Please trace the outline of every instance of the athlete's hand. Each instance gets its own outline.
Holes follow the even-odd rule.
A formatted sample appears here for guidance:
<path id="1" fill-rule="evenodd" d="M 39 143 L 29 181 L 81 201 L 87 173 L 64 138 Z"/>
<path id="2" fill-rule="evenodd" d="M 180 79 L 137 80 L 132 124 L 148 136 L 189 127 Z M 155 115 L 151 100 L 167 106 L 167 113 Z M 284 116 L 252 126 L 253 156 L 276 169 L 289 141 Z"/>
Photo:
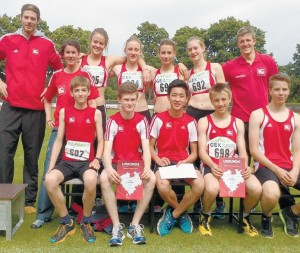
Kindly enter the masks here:
<path id="1" fill-rule="evenodd" d="M 98 171 L 100 167 L 100 163 L 98 159 L 94 159 L 89 165 L 89 167 Z"/>
<path id="2" fill-rule="evenodd" d="M 275 174 L 276 174 L 276 175 L 279 179 L 282 184 L 286 186 L 291 186 L 293 182 L 293 181 L 290 175 L 286 170 L 282 169 L 278 169 Z"/>
<path id="3" fill-rule="evenodd" d="M 245 180 L 249 178 L 251 174 L 252 169 L 250 168 L 252 167 L 247 166 L 245 170 L 242 174 L 242 175 Z"/>
<path id="4" fill-rule="evenodd" d="M 300 172 L 296 169 L 292 169 L 291 171 L 288 171 L 288 173 L 291 179 L 291 185 L 288 186 L 294 186 L 296 183 L 298 179 L 299 173 Z"/>
<path id="5" fill-rule="evenodd" d="M 0 79 L 0 92 L 2 95 L 3 96 L 7 98 L 8 96 L 7 88 L 7 84 Z"/>
<path id="6" fill-rule="evenodd" d="M 142 72 L 143 83 L 144 83 L 146 84 L 151 82 L 151 74 L 149 69 L 144 69 Z"/>
<path id="7" fill-rule="evenodd" d="M 117 171 L 112 168 L 110 169 L 106 169 L 107 176 L 109 180 L 111 183 L 120 184 L 121 182 L 121 178 L 120 176 L 117 172 Z"/>
<path id="8" fill-rule="evenodd" d="M 211 168 L 212 173 L 216 178 L 220 178 L 222 176 L 223 172 L 219 167 L 218 165 L 214 164 Z"/>
<path id="9" fill-rule="evenodd" d="M 159 166 L 164 167 L 170 165 L 171 163 L 169 159 L 165 157 L 161 157 L 163 158 L 157 158 L 155 161 Z"/>
<path id="10" fill-rule="evenodd" d="M 146 168 L 145 166 L 143 173 L 141 174 L 140 175 L 140 179 L 142 180 L 146 180 L 150 179 L 151 175 L 152 172 L 150 168 Z"/>
<path id="11" fill-rule="evenodd" d="M 55 127 L 55 122 L 51 119 L 46 121 L 48 126 L 52 129 Z"/>
<path id="12" fill-rule="evenodd" d="M 180 166 L 181 164 L 185 164 L 186 163 L 185 160 L 180 160 L 182 161 L 178 161 L 178 164 L 177 162 L 176 167 Z"/>

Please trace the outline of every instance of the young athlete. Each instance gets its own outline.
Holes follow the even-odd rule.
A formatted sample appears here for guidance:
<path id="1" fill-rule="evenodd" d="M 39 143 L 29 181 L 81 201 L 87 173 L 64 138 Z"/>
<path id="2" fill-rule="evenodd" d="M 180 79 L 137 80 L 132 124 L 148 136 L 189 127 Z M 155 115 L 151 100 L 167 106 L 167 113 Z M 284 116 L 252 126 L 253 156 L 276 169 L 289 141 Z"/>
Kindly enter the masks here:
<path id="1" fill-rule="evenodd" d="M 145 94 L 149 89 L 148 84 L 144 83 L 142 76 L 143 72 L 141 67 L 139 65 L 139 60 L 142 55 L 142 44 L 139 38 L 135 36 L 131 36 L 126 42 L 124 52 L 126 56 L 126 62 L 120 65 L 114 66 L 113 71 L 118 78 L 118 84 L 120 85 L 125 82 L 130 82 L 134 83 L 137 87 L 138 91 L 138 97 L 135 109 L 135 111 L 141 113 L 147 118 L 150 123 L 151 119 L 151 116 L 145 96 Z M 149 70 L 144 70 L 147 71 Z"/>
<path id="2" fill-rule="evenodd" d="M 41 98 L 45 86 L 47 69 L 50 67 L 55 71 L 63 67 L 61 60 L 56 50 L 52 41 L 45 37 L 43 33 L 36 29 L 40 20 L 40 11 L 38 7 L 32 4 L 26 4 L 22 6 L 20 19 L 22 27 L 15 32 L 4 35 L 0 40 L 0 61 L 5 60 L 6 83 L 0 79 L 0 92 L 4 101 L 0 113 L 0 183 L 12 183 L 14 174 L 14 158 L 21 133 L 24 153 L 23 182 L 27 184 L 25 192 L 25 209 L 26 213 L 31 214 L 37 212 L 34 207 L 38 190 L 38 160 L 41 148 L 43 143 L 46 125 L 44 108 Z"/>
<path id="3" fill-rule="evenodd" d="M 89 44 L 90 51 L 89 54 L 83 57 L 81 62 L 81 66 L 92 75 L 94 85 L 97 87 L 100 95 L 96 101 L 97 107 L 102 113 L 102 117 L 103 131 L 105 131 L 106 122 L 106 118 L 105 97 L 104 95 L 108 80 L 109 75 L 114 66 L 125 62 L 127 58 L 118 56 L 103 56 L 103 51 L 108 47 L 109 38 L 107 32 L 102 28 L 96 28 L 91 34 Z M 145 82 L 150 82 L 150 75 L 149 71 L 145 70 L 143 76 Z M 139 62 L 141 69 L 145 69 L 146 65 L 142 58 Z"/>
<path id="4" fill-rule="evenodd" d="M 181 72 L 178 66 L 174 66 L 174 60 L 176 56 L 175 42 L 169 39 L 163 39 L 160 43 L 158 50 L 158 55 L 160 59 L 161 63 L 161 68 L 159 69 L 151 68 L 151 75 L 153 82 L 152 87 L 155 101 L 154 108 L 154 113 L 159 113 L 168 110 L 170 106 L 167 96 L 167 90 L 169 85 L 173 80 L 178 79 L 182 80 L 187 79 L 187 75 L 186 77 L 182 74 L 186 73 L 182 71 Z"/>
<path id="5" fill-rule="evenodd" d="M 90 243 L 95 242 L 96 238 L 90 225 L 91 221 L 91 214 L 96 194 L 97 172 L 100 167 L 100 163 L 103 151 L 103 136 L 101 124 L 101 112 L 94 108 L 88 106 L 87 99 L 90 94 L 90 80 L 82 76 L 77 76 L 71 80 L 71 94 L 74 98 L 75 102 L 72 106 L 68 105 L 60 110 L 59 115 L 59 123 L 57 136 L 54 143 L 48 171 L 45 178 L 45 182 L 48 194 L 60 217 L 60 225 L 56 232 L 50 239 L 50 243 L 59 243 L 64 241 L 67 236 L 75 233 L 75 228 L 74 221 L 69 214 L 66 205 L 64 196 L 60 188 L 60 184 L 73 178 L 78 178 L 82 179 L 84 183 L 83 202 L 83 216 L 80 226 L 85 241 Z M 55 165 L 59 154 L 63 145 L 64 137 L 66 141 L 62 157 L 62 161 Z M 95 153 L 93 144 L 96 137 L 98 141 L 98 145 L 96 153 Z"/>
<path id="6" fill-rule="evenodd" d="M 246 170 L 242 174 L 246 182 L 246 197 L 243 202 L 244 206 L 243 219 L 243 225 L 244 233 L 252 237 L 258 235 L 258 231 L 254 228 L 250 219 L 250 211 L 259 201 L 261 194 L 261 187 L 259 182 L 255 176 L 251 174 L 251 169 L 248 165 L 248 158 L 245 147 L 244 132 L 244 126 L 241 120 L 231 115 L 228 109 L 232 96 L 230 88 L 226 85 L 221 83 L 216 83 L 210 90 L 209 94 L 211 102 L 215 110 L 212 114 L 200 119 L 198 123 L 198 132 L 199 154 L 204 166 L 203 172 L 205 184 L 205 189 L 202 198 L 203 209 L 201 215 L 199 228 L 199 232 L 203 235 L 212 236 L 210 225 L 211 215 L 211 207 L 219 191 L 219 180 L 223 173 L 219 166 L 219 157 L 233 157 L 238 156 L 245 159 Z"/>
<path id="7" fill-rule="evenodd" d="M 113 223 L 112 235 L 108 245 L 113 246 L 120 246 L 125 237 L 124 232 L 124 224 L 120 223 L 116 202 L 116 197 L 113 188 L 113 184 L 120 184 L 121 180 L 120 176 L 116 170 L 117 160 L 131 161 L 140 160 L 144 160 L 144 170 L 140 177 L 143 182 L 143 198 L 137 201 L 137 206 L 132 220 L 129 226 L 127 234 L 134 244 L 145 244 L 146 240 L 143 229 L 143 225 L 139 223 L 151 199 L 155 184 L 155 176 L 150 168 L 151 158 L 149 147 L 149 134 L 148 121 L 144 115 L 134 112 L 138 97 L 138 91 L 136 85 L 130 82 L 126 82 L 118 87 L 118 101 L 120 105 L 120 111 L 109 118 L 106 129 L 105 138 L 105 146 L 103 156 L 104 165 L 105 169 L 102 171 L 100 179 L 101 183 L 102 194 L 104 198 L 106 207 Z"/>
<path id="8" fill-rule="evenodd" d="M 205 116 L 214 112 L 214 108 L 209 98 L 209 90 L 217 83 L 224 83 L 225 79 L 221 65 L 218 63 L 212 63 L 205 60 L 205 52 L 206 48 L 204 43 L 202 39 L 196 36 L 193 36 L 188 39 L 187 44 L 187 49 L 188 55 L 190 59 L 193 63 L 193 68 L 189 72 L 189 77 L 188 84 L 191 95 L 186 111 L 186 113 L 194 117 L 197 122 L 201 118 Z M 224 214 L 220 214 L 225 211 L 225 203 L 221 198 L 217 197 L 216 207 L 214 212 L 221 213 L 214 216 L 221 219 L 226 217 Z M 194 207 L 194 211 L 201 211 L 201 204 L 197 202 Z"/>
<path id="9" fill-rule="evenodd" d="M 52 130 L 49 140 L 44 165 L 44 170 L 40 187 L 38 202 L 38 207 L 36 219 L 31 225 L 31 228 L 39 228 L 43 225 L 45 221 L 50 221 L 54 208 L 48 196 L 45 186 L 45 176 L 48 170 L 52 150 L 53 144 L 56 138 L 59 122 L 59 111 L 66 106 L 74 104 L 74 99 L 71 95 L 70 83 L 73 78 L 80 75 L 90 79 L 88 72 L 81 70 L 80 66 L 78 62 L 80 51 L 80 46 L 78 42 L 74 40 L 68 40 L 61 46 L 60 54 L 66 65 L 65 68 L 54 72 L 49 82 L 49 86 L 45 95 L 44 102 L 47 124 Z M 97 89 L 92 86 L 91 89 L 91 94 L 88 98 L 88 102 L 90 106 L 95 107 L 95 99 L 97 99 L 99 95 Z M 56 107 L 54 113 L 54 120 L 52 120 L 52 100 L 55 96 L 57 97 L 56 102 Z M 59 156 L 58 162 L 61 158 Z"/>
<path id="10" fill-rule="evenodd" d="M 255 175 L 262 184 L 262 195 L 260 200 L 262 209 L 261 234 L 266 237 L 273 238 L 272 223 L 272 211 L 277 204 L 280 197 L 280 186 L 293 187 L 300 190 L 300 181 L 299 177 L 300 161 L 300 119 L 299 115 L 293 112 L 286 107 L 286 102 L 290 92 L 291 81 L 289 77 L 284 74 L 279 73 L 271 77 L 269 81 L 269 93 L 271 97 L 270 103 L 266 106 L 253 112 L 250 117 L 249 128 L 250 151 L 256 163 L 256 170 Z M 298 223 L 297 219 L 300 215 L 300 203 L 285 208 L 280 211 L 280 217 L 284 224 L 284 229 L 287 234 L 293 237 L 298 237 Z"/>
<path id="11" fill-rule="evenodd" d="M 168 85 L 167 92 L 167 96 L 170 106 L 169 110 L 156 114 L 152 120 L 151 124 L 150 139 L 150 147 L 152 159 L 155 163 L 154 171 L 156 176 L 156 185 L 159 193 L 162 198 L 168 205 L 157 225 L 157 231 L 160 236 L 164 236 L 170 233 L 177 222 L 184 233 L 191 233 L 193 229 L 193 225 L 191 220 L 186 211 L 190 207 L 199 199 L 203 192 L 204 184 L 203 178 L 199 170 L 195 168 L 197 176 L 197 179 L 185 178 L 184 181 L 191 186 L 190 190 L 184 194 L 183 199 L 179 203 L 176 195 L 171 186 L 171 180 L 161 179 L 159 169 L 161 167 L 175 164 L 177 165 L 188 163 L 192 163 L 196 160 L 198 155 L 197 148 L 197 129 L 196 122 L 191 116 L 187 115 L 184 111 L 189 99 L 189 92 L 187 84 L 183 80 L 175 79 Z"/>

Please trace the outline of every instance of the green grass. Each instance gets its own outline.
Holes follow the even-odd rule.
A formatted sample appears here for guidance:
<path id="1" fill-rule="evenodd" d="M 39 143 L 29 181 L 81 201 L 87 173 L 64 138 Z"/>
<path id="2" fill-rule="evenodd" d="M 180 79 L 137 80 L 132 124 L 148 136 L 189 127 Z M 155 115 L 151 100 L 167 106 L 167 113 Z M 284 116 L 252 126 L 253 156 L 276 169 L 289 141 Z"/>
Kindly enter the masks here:
<path id="1" fill-rule="evenodd" d="M 275 239 L 267 239 L 260 236 L 255 238 L 251 238 L 237 232 L 237 223 L 229 224 L 227 216 L 224 220 L 213 220 L 211 225 L 213 233 L 213 237 L 205 237 L 197 233 L 198 222 L 194 220 L 194 229 L 193 233 L 188 235 L 184 234 L 176 227 L 171 235 L 161 238 L 156 233 L 150 234 L 146 215 L 141 222 L 146 226 L 145 230 L 148 243 L 141 246 L 133 245 L 130 239 L 126 238 L 122 247 L 114 248 L 110 248 L 108 245 L 109 236 L 101 232 L 97 232 L 97 241 L 93 244 L 88 244 L 83 241 L 78 227 L 74 236 L 68 237 L 64 243 L 57 245 L 53 245 L 49 243 L 49 238 L 55 231 L 58 225 L 59 219 L 58 215 L 55 213 L 51 222 L 45 224 L 42 228 L 34 230 L 30 229 L 30 225 L 35 219 L 35 215 L 25 215 L 25 219 L 24 223 L 14 236 L 11 241 L 6 241 L 4 231 L 0 232 L 0 252 L 28 252 L 32 253 L 37 252 L 70 252 L 74 253 L 79 252 L 152 252 L 150 253 L 161 252 L 165 253 L 174 252 L 199 252 L 203 253 L 208 252 L 249 252 L 253 253 L 260 252 L 282 252 L 286 253 L 291 252 L 298 252 L 300 245 L 300 238 L 293 238 L 289 237 L 283 232 L 282 225 L 279 216 L 274 216 L 273 227 Z M 22 183 L 22 174 L 23 158 L 22 147 L 20 143 L 15 159 L 15 178 L 14 183 Z M 47 129 L 46 135 L 40 158 L 40 177 L 42 174 L 43 164 L 50 131 Z M 258 229 L 260 225 L 260 216 L 253 216 L 253 223 Z M 130 216 L 121 216 L 122 221 L 128 226 L 130 220 Z"/>

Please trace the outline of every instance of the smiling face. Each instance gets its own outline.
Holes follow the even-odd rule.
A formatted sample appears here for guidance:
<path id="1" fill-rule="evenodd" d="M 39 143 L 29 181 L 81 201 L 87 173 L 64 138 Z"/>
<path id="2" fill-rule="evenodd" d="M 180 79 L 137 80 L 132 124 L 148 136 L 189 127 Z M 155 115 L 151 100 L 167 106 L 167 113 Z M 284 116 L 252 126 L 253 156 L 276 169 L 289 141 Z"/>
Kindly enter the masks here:
<path id="1" fill-rule="evenodd" d="M 75 87 L 74 87 L 71 92 L 72 97 L 73 97 L 77 104 L 85 104 L 89 95 L 90 95 L 90 91 L 89 88 L 83 85 L 79 85 Z"/>
<path id="2" fill-rule="evenodd" d="M 107 44 L 107 42 L 104 36 L 99 33 L 95 33 L 92 37 L 90 43 L 90 50 L 91 54 L 98 55 L 102 55 L 103 51 L 105 48 Z"/>
<path id="3" fill-rule="evenodd" d="M 251 34 L 248 33 L 248 34 L 238 36 L 237 42 L 238 48 L 239 48 L 242 55 L 248 55 L 254 52 L 255 51 L 254 47 L 256 43 L 256 41 Z"/>
<path id="4" fill-rule="evenodd" d="M 189 98 L 187 94 L 185 89 L 180 87 L 174 87 L 173 89 L 172 87 L 170 94 L 168 95 L 168 99 L 170 103 L 171 109 L 172 110 L 176 111 L 180 111 L 184 109 L 186 106 Z"/>
<path id="5" fill-rule="evenodd" d="M 39 21 L 36 13 L 32 11 L 28 10 L 24 11 L 21 17 L 21 22 L 23 34 L 28 38 L 29 37 L 35 32 Z"/>
<path id="6" fill-rule="evenodd" d="M 136 106 L 138 93 L 136 92 L 132 93 L 123 94 L 121 97 L 118 97 L 118 101 L 120 105 L 120 111 L 126 113 L 130 113 L 134 112 L 134 110 Z"/>
<path id="7" fill-rule="evenodd" d="M 214 108 L 216 113 L 224 113 L 228 112 L 228 108 L 231 101 L 231 97 L 230 97 L 229 93 L 224 90 L 220 91 L 222 92 L 215 92 L 211 93 L 210 99 L 211 97 L 211 102 Z"/>
<path id="8" fill-rule="evenodd" d="M 132 63 L 136 63 L 138 61 L 141 54 L 141 46 L 139 42 L 134 40 L 133 40 L 126 42 L 126 46 L 124 51 L 126 56 L 127 56 L 127 61 Z"/>

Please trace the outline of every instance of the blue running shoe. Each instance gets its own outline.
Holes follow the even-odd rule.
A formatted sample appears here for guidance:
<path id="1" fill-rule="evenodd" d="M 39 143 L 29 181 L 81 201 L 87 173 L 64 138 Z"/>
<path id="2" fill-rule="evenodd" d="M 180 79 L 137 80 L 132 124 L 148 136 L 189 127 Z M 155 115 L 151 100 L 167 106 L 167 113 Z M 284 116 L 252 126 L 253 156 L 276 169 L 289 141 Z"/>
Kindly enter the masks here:
<path id="1" fill-rule="evenodd" d="M 185 212 L 179 216 L 177 220 L 177 224 L 178 223 L 180 227 L 183 232 L 188 234 L 191 233 L 192 233 L 193 229 L 193 224 L 191 219 L 187 213 L 188 212 Z"/>
<path id="2" fill-rule="evenodd" d="M 111 240 L 110 238 L 109 245 L 112 246 L 120 246 L 122 245 L 122 241 L 123 241 L 125 237 L 124 232 L 124 224 L 120 224 L 117 226 L 113 226 Z"/>
<path id="3" fill-rule="evenodd" d="M 223 214 L 225 210 L 225 202 L 217 202 L 217 206 L 216 207 L 213 211 L 213 213 L 217 213 L 216 214 L 212 216 L 215 218 L 220 219 L 224 219 L 225 217 L 225 215 Z"/>
<path id="4" fill-rule="evenodd" d="M 131 223 L 128 229 L 127 236 L 132 239 L 132 240 L 134 244 L 146 244 L 146 239 L 144 235 L 144 230 L 143 232 L 144 226 L 142 224 L 138 225 L 133 225 Z"/>
<path id="5" fill-rule="evenodd" d="M 157 231 L 160 236 L 164 236 L 170 233 L 171 233 L 172 230 L 176 221 L 172 216 L 171 212 L 172 210 L 172 208 L 171 207 L 167 207 L 164 211 L 164 213 L 162 217 L 159 220 L 157 224 Z"/>

